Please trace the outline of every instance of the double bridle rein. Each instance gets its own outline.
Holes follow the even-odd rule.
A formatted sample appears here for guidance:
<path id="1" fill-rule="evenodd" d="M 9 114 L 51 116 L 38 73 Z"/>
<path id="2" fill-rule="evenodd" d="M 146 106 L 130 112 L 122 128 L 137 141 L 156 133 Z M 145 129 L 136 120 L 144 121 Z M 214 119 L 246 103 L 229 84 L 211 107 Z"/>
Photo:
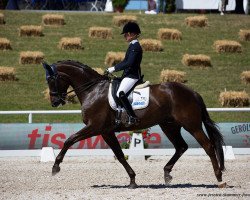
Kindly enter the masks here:
<path id="1" fill-rule="evenodd" d="M 63 105 L 64 104 L 66 103 L 65 98 L 66 100 L 67 95 L 75 91 L 82 92 L 89 90 L 91 87 L 98 83 L 101 79 L 97 79 L 93 80 L 87 82 L 82 85 L 79 86 L 68 92 L 59 92 L 58 78 L 64 79 L 63 78 L 61 75 L 59 75 L 55 66 L 52 66 L 53 72 L 54 72 L 53 75 L 48 75 L 47 77 L 47 81 L 51 80 L 50 79 L 54 80 L 55 84 L 55 91 L 50 91 L 50 96 L 54 96 L 60 99 Z M 76 94 L 72 96 L 67 100 L 73 99 L 76 95 Z"/>

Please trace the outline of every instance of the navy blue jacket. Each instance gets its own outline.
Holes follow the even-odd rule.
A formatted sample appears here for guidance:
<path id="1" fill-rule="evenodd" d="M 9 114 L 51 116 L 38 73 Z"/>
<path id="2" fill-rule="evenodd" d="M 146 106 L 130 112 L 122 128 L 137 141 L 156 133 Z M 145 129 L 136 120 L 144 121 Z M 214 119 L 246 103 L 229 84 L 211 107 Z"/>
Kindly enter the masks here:
<path id="1" fill-rule="evenodd" d="M 132 42 L 130 43 L 126 53 L 125 57 L 123 61 L 114 66 L 116 71 L 124 70 L 122 76 L 122 78 L 127 77 L 135 79 L 140 79 L 141 77 L 141 68 L 140 66 L 142 58 L 142 54 L 143 52 L 141 47 L 138 41 L 136 42 Z"/>

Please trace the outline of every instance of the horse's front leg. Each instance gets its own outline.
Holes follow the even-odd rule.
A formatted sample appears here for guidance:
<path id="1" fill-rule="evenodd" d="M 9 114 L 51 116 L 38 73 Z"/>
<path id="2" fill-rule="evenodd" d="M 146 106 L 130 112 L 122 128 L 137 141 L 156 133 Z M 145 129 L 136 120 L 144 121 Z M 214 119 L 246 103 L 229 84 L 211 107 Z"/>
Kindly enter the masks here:
<path id="1" fill-rule="evenodd" d="M 57 174 L 60 170 L 59 164 L 62 162 L 65 155 L 67 151 L 71 146 L 77 142 L 88 138 L 93 136 L 97 135 L 96 133 L 92 132 L 90 127 L 88 126 L 85 127 L 76 133 L 70 136 L 65 142 L 63 147 L 60 152 L 56 158 L 55 162 L 52 168 L 52 175 L 53 175 Z"/>
<path id="2" fill-rule="evenodd" d="M 121 164 L 123 165 L 127 172 L 130 178 L 130 183 L 129 188 L 134 189 L 138 187 L 136 183 L 135 182 L 135 178 L 136 174 L 135 173 L 131 167 L 126 160 L 124 156 L 124 154 L 116 137 L 114 131 L 113 133 L 103 134 L 102 136 L 105 141 L 110 147 L 113 151 L 115 155 Z"/>

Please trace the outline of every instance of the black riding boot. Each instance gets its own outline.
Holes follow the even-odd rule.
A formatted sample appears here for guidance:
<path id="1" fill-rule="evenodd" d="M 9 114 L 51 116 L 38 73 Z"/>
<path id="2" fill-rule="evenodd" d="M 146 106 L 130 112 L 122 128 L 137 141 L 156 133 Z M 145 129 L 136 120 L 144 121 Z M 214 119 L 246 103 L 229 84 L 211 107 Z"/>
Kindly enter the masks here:
<path id="1" fill-rule="evenodd" d="M 115 124 L 116 126 L 120 126 L 121 122 L 121 120 L 122 110 L 120 109 L 118 110 L 116 110 Z"/>
<path id="2" fill-rule="evenodd" d="M 129 126 L 135 124 L 139 122 L 139 120 L 135 114 L 129 101 L 127 97 L 124 92 L 120 92 L 119 97 L 120 100 L 128 115 L 129 115 L 129 119 L 128 124 Z"/>

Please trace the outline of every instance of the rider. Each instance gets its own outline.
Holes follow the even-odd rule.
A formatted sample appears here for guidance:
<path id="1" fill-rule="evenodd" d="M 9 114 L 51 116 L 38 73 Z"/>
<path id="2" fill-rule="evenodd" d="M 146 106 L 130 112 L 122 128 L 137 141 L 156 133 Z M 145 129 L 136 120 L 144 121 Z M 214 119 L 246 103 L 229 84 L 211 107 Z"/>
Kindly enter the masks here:
<path id="1" fill-rule="evenodd" d="M 131 125 L 139 122 L 138 118 L 135 114 L 129 101 L 127 97 L 129 92 L 141 78 L 141 68 L 140 66 L 142 58 L 142 53 L 143 53 L 142 49 L 138 40 L 139 37 L 141 32 L 139 27 L 137 23 L 133 22 L 128 22 L 128 23 L 124 25 L 123 30 L 121 34 L 124 34 L 124 38 L 129 44 L 124 60 L 116 65 L 112 67 L 107 68 L 106 71 L 107 73 L 111 73 L 123 70 L 122 79 L 121 83 L 118 90 L 116 94 L 120 101 L 122 105 L 125 109 L 129 117 L 128 124 Z M 118 106 L 118 113 L 121 108 L 120 106 L 120 109 L 118 104 Z"/>

